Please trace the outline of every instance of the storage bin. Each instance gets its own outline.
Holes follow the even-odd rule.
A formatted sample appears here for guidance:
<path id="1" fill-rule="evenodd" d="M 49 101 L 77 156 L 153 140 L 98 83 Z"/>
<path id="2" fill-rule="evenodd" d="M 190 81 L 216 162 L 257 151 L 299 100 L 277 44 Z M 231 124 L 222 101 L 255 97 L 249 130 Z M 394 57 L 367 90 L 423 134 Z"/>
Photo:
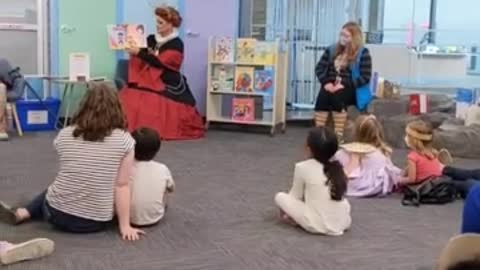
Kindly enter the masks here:
<path id="1" fill-rule="evenodd" d="M 44 100 L 20 100 L 16 102 L 17 110 L 21 127 L 22 127 L 23 131 L 50 131 L 56 129 L 56 122 L 60 107 L 60 100 L 55 98 L 48 98 Z"/>

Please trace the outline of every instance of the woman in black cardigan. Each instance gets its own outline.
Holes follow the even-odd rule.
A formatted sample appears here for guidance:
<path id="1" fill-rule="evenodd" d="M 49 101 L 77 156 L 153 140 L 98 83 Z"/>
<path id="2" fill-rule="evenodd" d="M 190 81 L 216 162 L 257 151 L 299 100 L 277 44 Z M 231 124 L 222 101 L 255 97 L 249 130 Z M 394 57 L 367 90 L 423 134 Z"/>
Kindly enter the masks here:
<path id="1" fill-rule="evenodd" d="M 360 87 L 370 83 L 372 62 L 368 49 L 363 48 L 363 36 L 360 26 L 354 22 L 350 22 L 343 25 L 340 35 L 339 41 L 326 50 L 315 69 L 316 75 L 321 84 L 321 88 L 315 106 L 315 126 L 325 126 L 330 112 L 332 112 L 333 116 L 335 131 L 340 140 L 342 140 L 345 123 L 347 119 L 347 107 L 357 105 L 356 90 Z M 357 79 L 353 79 L 352 74 L 352 67 L 358 59 L 358 53 L 362 53 L 359 59 L 360 75 Z"/>

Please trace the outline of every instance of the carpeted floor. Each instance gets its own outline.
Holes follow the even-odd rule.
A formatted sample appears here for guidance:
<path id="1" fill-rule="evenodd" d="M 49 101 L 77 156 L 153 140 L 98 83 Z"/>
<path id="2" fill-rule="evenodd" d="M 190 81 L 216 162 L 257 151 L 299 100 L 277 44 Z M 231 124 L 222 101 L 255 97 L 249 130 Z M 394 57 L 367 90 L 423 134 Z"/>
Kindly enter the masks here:
<path id="1" fill-rule="evenodd" d="M 441 206 L 423 206 L 419 208 L 402 208 L 398 197 L 375 199 L 350 200 L 353 206 L 353 227 L 345 236 L 337 237 L 313 236 L 279 223 L 273 201 L 274 193 L 289 188 L 294 162 L 302 157 L 302 148 L 307 129 L 294 127 L 288 129 L 287 134 L 272 138 L 265 135 L 215 131 L 210 131 L 206 139 L 193 142 L 166 142 L 157 158 L 171 168 L 177 183 L 177 191 L 172 200 L 166 220 L 158 226 L 147 230 L 147 235 L 142 241 L 131 243 L 120 240 L 115 230 L 91 235 L 70 235 L 52 231 L 46 223 L 31 223 L 16 227 L 0 224 L 0 239 L 20 241 L 35 237 L 48 237 L 56 241 L 56 251 L 52 256 L 42 260 L 8 267 L 4 269 L 77 269 L 81 270 L 90 269 L 129 269 L 154 270 L 163 269 L 188 270 L 267 269 L 278 270 L 329 269 L 384 270 L 431 269 L 435 258 L 445 242 L 458 231 L 462 202 Z M 0 199 L 13 203 L 24 200 L 42 191 L 54 177 L 57 165 L 56 156 L 51 145 L 54 134 L 33 134 L 0 144 Z M 476 161 L 459 161 L 462 165 L 471 167 Z M 404 158 L 404 152 L 398 152 L 394 158 L 398 161 Z"/>

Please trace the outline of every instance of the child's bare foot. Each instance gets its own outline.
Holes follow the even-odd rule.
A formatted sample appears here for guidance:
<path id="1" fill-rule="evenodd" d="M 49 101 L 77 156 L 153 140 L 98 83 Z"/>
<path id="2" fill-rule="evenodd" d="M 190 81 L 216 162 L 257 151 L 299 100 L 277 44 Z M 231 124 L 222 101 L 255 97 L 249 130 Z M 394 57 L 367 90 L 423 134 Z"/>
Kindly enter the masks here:
<path id="1" fill-rule="evenodd" d="M 298 224 L 290 217 L 284 212 L 281 209 L 280 211 L 280 217 L 282 221 L 290 225 L 295 226 Z"/>

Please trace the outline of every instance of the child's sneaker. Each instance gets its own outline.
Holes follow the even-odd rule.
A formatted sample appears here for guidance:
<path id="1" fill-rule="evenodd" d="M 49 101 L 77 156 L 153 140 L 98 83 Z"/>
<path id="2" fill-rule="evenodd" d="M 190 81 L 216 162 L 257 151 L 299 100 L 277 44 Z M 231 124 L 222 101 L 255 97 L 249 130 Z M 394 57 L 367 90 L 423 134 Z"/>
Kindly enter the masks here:
<path id="1" fill-rule="evenodd" d="M 7 133 L 5 132 L 0 132 L 0 141 L 8 141 L 9 139 L 9 137 Z"/>
<path id="2" fill-rule="evenodd" d="M 40 238 L 17 244 L 12 244 L 5 242 L 1 242 L 0 248 L 0 261 L 2 265 L 7 265 L 28 260 L 36 259 L 50 255 L 54 250 L 54 241 L 47 239 Z"/>
<path id="3" fill-rule="evenodd" d="M 450 153 L 447 149 L 442 149 L 439 151 L 438 158 L 438 159 L 442 164 L 447 165 L 451 164 L 453 161 L 453 159 Z"/>

